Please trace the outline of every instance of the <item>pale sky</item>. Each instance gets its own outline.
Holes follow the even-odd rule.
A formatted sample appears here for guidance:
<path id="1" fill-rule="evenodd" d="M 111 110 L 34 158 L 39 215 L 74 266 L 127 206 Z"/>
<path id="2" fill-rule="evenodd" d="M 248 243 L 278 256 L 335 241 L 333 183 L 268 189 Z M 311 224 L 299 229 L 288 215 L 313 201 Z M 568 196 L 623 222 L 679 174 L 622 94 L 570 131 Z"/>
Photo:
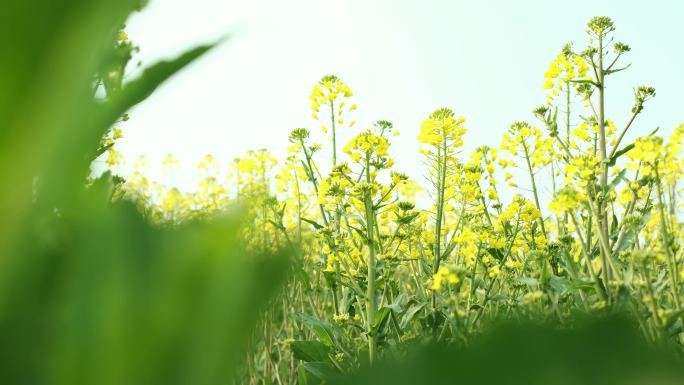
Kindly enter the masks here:
<path id="1" fill-rule="evenodd" d="M 396 159 L 398 169 L 419 180 L 424 174 L 416 138 L 421 121 L 438 107 L 448 107 L 467 119 L 466 149 L 485 144 L 498 147 L 502 135 L 513 121 L 524 120 L 537 124 L 529 111 L 544 103 L 543 74 L 564 43 L 572 41 L 579 50 L 586 45 L 585 25 L 592 15 L 610 15 L 617 27 L 616 40 L 628 43 L 632 48 L 623 63 L 633 67 L 609 78 L 607 113 L 621 127 L 628 119 L 633 100 L 632 87 L 642 84 L 656 86 L 657 92 L 634 127 L 635 136 L 648 133 L 658 126 L 666 133 L 684 120 L 684 1 L 537 1 L 337 0 L 249 0 L 152 0 L 148 8 L 131 19 L 126 29 L 133 42 L 140 46 L 143 66 L 173 56 L 194 45 L 231 33 L 234 37 L 171 80 L 130 113 L 131 120 L 121 125 L 125 136 L 117 145 L 130 163 L 142 153 L 148 157 L 151 168 L 161 168 L 161 160 L 171 152 L 185 165 L 178 172 L 194 173 L 194 166 L 204 154 L 211 153 L 226 163 L 250 149 L 269 148 L 278 159 L 284 156 L 289 132 L 296 127 L 310 127 L 318 142 L 326 142 L 311 114 L 308 93 L 321 76 L 334 73 L 351 86 L 355 94 L 357 126 L 340 134 L 342 144 L 378 119 L 390 120 L 402 135 L 392 139 L 391 153 Z"/>

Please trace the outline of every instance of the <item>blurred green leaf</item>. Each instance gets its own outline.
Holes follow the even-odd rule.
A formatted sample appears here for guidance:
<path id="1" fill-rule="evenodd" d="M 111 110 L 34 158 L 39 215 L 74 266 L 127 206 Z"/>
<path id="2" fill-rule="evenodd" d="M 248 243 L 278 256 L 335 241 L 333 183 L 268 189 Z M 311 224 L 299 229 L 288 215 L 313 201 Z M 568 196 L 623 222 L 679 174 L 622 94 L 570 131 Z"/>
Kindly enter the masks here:
<path id="1" fill-rule="evenodd" d="M 322 362 L 329 361 L 329 357 L 328 357 L 330 350 L 328 346 L 319 341 L 311 341 L 299 340 L 291 342 L 290 347 L 295 357 L 300 360 L 307 362 Z"/>
<path id="2" fill-rule="evenodd" d="M 27 237 L 6 271 L 0 272 L 0 340 L 4 341 L 0 349 L 0 370 L 9 383 L 90 384 L 94 383 L 163 384 L 215 383 L 229 377 L 231 369 L 240 358 L 247 338 L 261 307 L 280 283 L 286 267 L 284 258 L 253 255 L 246 252 L 239 239 L 241 216 L 233 215 L 211 225 L 196 224 L 173 230 L 151 228 L 128 203 L 111 206 L 102 203 L 103 196 L 89 196 L 91 200 L 83 202 L 83 212 L 41 224 L 39 219 L 35 232 Z"/>
<path id="3" fill-rule="evenodd" d="M 380 330 L 382 330 L 389 319 L 392 309 L 388 307 L 383 307 L 378 310 L 375 316 L 374 322 L 371 328 L 371 333 L 376 333 Z"/>
<path id="4" fill-rule="evenodd" d="M 36 0 L 32 1 L 0 1 L 0 22 L 9 33 L 0 33 L 0 45 L 6 54 L 0 62 L 0 168 L 0 180 L 12 189 L 3 189 L 0 196 L 0 255 L 7 250 L 15 235 L 26 221 L 26 214 L 33 202 L 36 176 L 48 174 L 48 168 L 57 173 L 54 194 L 65 188 L 77 168 L 86 172 L 88 165 L 82 158 L 96 149 L 98 137 L 89 147 L 86 143 L 91 127 L 85 122 L 93 105 L 92 78 L 101 65 L 101 59 L 111 51 L 114 38 L 130 13 L 140 6 L 140 0 L 109 1 L 105 0 Z M 42 198 L 47 201 L 53 190 L 46 187 Z"/>
<path id="5" fill-rule="evenodd" d="M 241 242 L 241 216 L 238 211 L 210 223 L 190 223 L 174 229 L 151 227 L 129 202 L 111 203 L 113 186 L 108 173 L 85 188 L 91 157 L 98 152 L 100 139 L 121 114 L 150 95 L 161 83 L 209 50 L 213 44 L 192 49 L 174 60 L 158 63 L 121 88 L 112 86 L 107 100 L 96 100 L 94 77 L 117 61 L 124 62 L 113 42 L 130 13 L 141 6 L 141 0 L 40 0 L 0 2 L 0 21 L 13 33 L 0 35 L 5 56 L 0 62 L 0 177 L 8 188 L 0 190 L 0 293 L 0 372 L 4 384 L 195 384 L 227 382 L 241 357 L 260 310 L 281 283 L 288 264 L 284 255 L 252 252 Z"/>
<path id="6" fill-rule="evenodd" d="M 569 280 L 563 277 L 553 276 L 549 279 L 549 285 L 560 294 L 563 294 L 574 289 L 576 289 Z"/>
<path id="7" fill-rule="evenodd" d="M 298 317 L 303 323 L 313 330 L 313 331 L 322 343 L 329 347 L 333 346 L 334 342 L 333 335 L 334 337 L 333 329 L 330 325 L 326 323 L 315 318 L 305 314 L 298 315 Z"/>
<path id="8" fill-rule="evenodd" d="M 416 302 L 418 303 L 413 303 L 406 311 L 403 316 L 401 321 L 400 326 L 402 329 L 406 327 L 412 321 L 416 314 L 422 310 L 426 305 L 424 302 Z"/>
<path id="9" fill-rule="evenodd" d="M 684 367 L 669 351 L 657 349 L 643 341 L 636 327 L 628 321 L 610 318 L 588 322 L 577 319 L 573 330 L 558 330 L 557 325 L 536 324 L 531 322 L 502 324 L 494 327 L 477 338 L 468 347 L 460 348 L 454 346 L 432 345 L 412 346 L 407 356 L 381 362 L 371 368 L 366 367 L 353 374 L 339 376 L 329 383 L 334 384 L 375 385 L 452 384 L 495 385 L 504 384 L 537 385 L 564 385 L 679 384 L 684 375 Z"/>
<path id="10" fill-rule="evenodd" d="M 125 84 L 121 91 L 115 94 L 112 99 L 100 108 L 101 110 L 98 125 L 102 127 L 108 127 L 125 112 L 135 105 L 143 101 L 151 95 L 157 88 L 160 85 L 186 66 L 206 53 L 225 39 L 221 39 L 218 43 L 199 46 L 185 52 L 173 60 L 165 61 L 161 61 L 145 69 L 143 73 L 137 78 Z"/>
<path id="11" fill-rule="evenodd" d="M 518 280 L 519 282 L 527 285 L 532 288 L 534 288 L 538 286 L 539 285 L 539 281 L 537 279 L 529 277 L 520 277 Z"/>
<path id="12" fill-rule="evenodd" d="M 308 372 L 312 374 L 316 377 L 322 380 L 327 381 L 338 376 L 339 372 L 331 365 L 325 362 L 306 362 L 302 365 Z"/>
<path id="13" fill-rule="evenodd" d="M 618 158 L 628 152 L 632 149 L 633 149 L 635 145 L 636 144 L 632 143 L 617 151 L 610 160 L 607 165 L 611 167 L 615 166 L 616 163 Z"/>

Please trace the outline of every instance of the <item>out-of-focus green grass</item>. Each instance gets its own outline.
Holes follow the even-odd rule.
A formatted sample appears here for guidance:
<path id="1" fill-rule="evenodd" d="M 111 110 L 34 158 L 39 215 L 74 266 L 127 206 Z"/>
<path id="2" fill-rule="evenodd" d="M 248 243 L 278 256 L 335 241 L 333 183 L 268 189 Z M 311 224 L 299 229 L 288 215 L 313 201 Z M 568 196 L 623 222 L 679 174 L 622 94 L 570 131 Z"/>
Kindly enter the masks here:
<path id="1" fill-rule="evenodd" d="M 29 0 L 0 2 L 2 60 L 0 68 L 0 300 L 0 382 L 8 384 L 205 384 L 228 382 L 261 306 L 280 283 L 286 260 L 283 255 L 254 255 L 246 251 L 240 239 L 240 217 L 238 212 L 209 224 L 190 224 L 174 229 L 151 228 L 128 202 L 111 203 L 112 180 L 107 173 L 86 189 L 90 161 L 104 132 L 129 108 L 144 99 L 162 82 L 209 49 L 210 45 L 196 48 L 172 61 L 151 65 L 139 79 L 130 82 L 104 100 L 95 100 L 93 89 L 94 75 L 103 72 L 116 59 L 112 42 L 129 14 L 142 5 L 136 0 Z"/>
<path id="2" fill-rule="evenodd" d="M 669 385 L 682 384 L 684 377 L 684 366 L 670 351 L 647 344 L 632 322 L 617 316 L 610 316 L 602 319 L 576 319 L 574 325 L 563 325 L 539 324 L 528 321 L 516 323 L 509 320 L 491 327 L 469 345 L 460 347 L 439 345 L 414 346 L 406 356 L 387 360 L 371 368 L 365 368 L 353 374 L 338 378 L 331 377 L 327 383 L 337 385 L 405 385 L 424 384 L 435 385 L 458 384 L 481 385 L 646 385 Z M 321 382 L 317 379 L 312 379 L 308 383 L 317 384 Z"/>

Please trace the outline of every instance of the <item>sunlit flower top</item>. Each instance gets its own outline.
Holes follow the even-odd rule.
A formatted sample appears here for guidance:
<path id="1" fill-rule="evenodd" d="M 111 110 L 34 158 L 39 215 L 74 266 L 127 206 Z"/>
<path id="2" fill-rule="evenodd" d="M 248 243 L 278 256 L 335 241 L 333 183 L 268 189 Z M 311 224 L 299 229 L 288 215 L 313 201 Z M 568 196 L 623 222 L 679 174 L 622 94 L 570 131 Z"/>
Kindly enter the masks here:
<path id="1" fill-rule="evenodd" d="M 572 52 L 570 46 L 566 46 L 560 54 L 550 63 L 546 73 L 544 75 L 544 89 L 550 90 L 546 102 L 550 105 L 554 98 L 560 94 L 571 81 L 578 80 L 590 80 L 591 78 L 587 75 L 590 68 L 589 65 L 583 57 Z"/>
<path id="2" fill-rule="evenodd" d="M 433 112 L 428 119 L 424 120 L 421 125 L 418 140 L 423 143 L 438 148 L 446 149 L 447 153 L 453 152 L 457 148 L 463 145 L 463 136 L 467 130 L 463 125 L 465 118 L 461 117 L 455 118 L 453 111 L 447 108 L 440 108 Z"/>
<path id="3" fill-rule="evenodd" d="M 320 120 L 321 108 L 325 108 L 330 115 L 331 123 L 340 126 L 345 124 L 344 116 L 345 112 L 350 112 L 357 109 L 357 105 L 353 103 L 347 105 L 347 101 L 354 94 L 349 86 L 334 75 L 326 75 L 314 86 L 309 96 L 311 102 L 312 116 L 315 120 Z M 329 128 L 326 121 L 321 127 L 324 132 L 327 132 Z M 353 126 L 356 122 L 352 120 L 347 123 L 349 127 Z"/>
<path id="4" fill-rule="evenodd" d="M 358 135 L 349 142 L 344 148 L 344 152 L 351 156 L 353 161 L 358 162 L 363 158 L 369 157 L 373 154 L 379 157 L 388 156 L 389 142 L 385 137 L 369 132 L 365 132 Z"/>

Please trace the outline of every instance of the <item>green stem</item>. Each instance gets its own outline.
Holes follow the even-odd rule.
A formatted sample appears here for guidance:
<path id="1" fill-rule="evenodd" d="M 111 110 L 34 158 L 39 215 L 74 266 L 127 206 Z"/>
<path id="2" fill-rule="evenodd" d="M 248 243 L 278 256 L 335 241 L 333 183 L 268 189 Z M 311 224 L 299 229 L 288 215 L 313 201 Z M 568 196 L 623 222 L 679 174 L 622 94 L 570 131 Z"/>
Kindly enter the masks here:
<path id="1" fill-rule="evenodd" d="M 435 238 L 433 249 L 434 260 L 433 269 L 433 275 L 438 273 L 441 261 L 441 236 L 444 205 L 444 193 L 446 181 L 447 155 L 447 139 L 445 134 L 444 137 L 441 148 L 437 148 L 437 168 L 438 172 L 437 179 L 437 198 L 435 228 L 434 234 Z M 431 305 L 432 303 L 433 315 L 433 334 L 436 335 L 438 326 L 437 321 L 436 293 L 433 290 Z"/>
<path id="2" fill-rule="evenodd" d="M 607 188 L 608 184 L 607 180 L 608 172 L 608 167 L 605 122 L 605 73 L 603 65 L 603 36 L 599 33 L 598 40 L 598 51 L 599 59 L 597 71 L 597 78 L 599 95 L 598 96 L 599 158 L 601 167 L 599 200 L 598 203 L 598 228 L 602 238 L 607 240 L 609 238 L 608 227 L 608 217 L 607 212 L 606 197 L 608 193 Z M 610 281 L 612 273 L 608 266 L 608 257 L 607 250 L 600 248 L 606 282 Z"/>
<path id="3" fill-rule="evenodd" d="M 657 162 L 655 165 L 656 182 L 655 182 L 658 194 L 661 234 L 661 240 L 668 259 L 671 281 L 671 289 L 677 312 L 681 309 L 678 291 L 679 286 L 678 279 L 677 263 L 670 244 L 671 242 L 671 238 L 668 233 L 667 221 L 665 215 L 663 196 Z"/>
<path id="4" fill-rule="evenodd" d="M 309 171 L 309 175 L 308 176 L 312 183 L 317 197 L 319 193 L 318 185 L 315 178 L 313 174 L 312 162 L 311 161 L 311 156 L 307 150 L 306 146 L 303 140 L 304 139 L 300 139 L 300 143 L 304 152 L 305 157 Z M 319 204 L 320 213 L 325 224 L 328 225 L 329 223 L 326 214 L 325 210 L 322 204 Z"/>
<path id="5" fill-rule="evenodd" d="M 532 166 L 530 161 L 530 157 L 528 149 L 526 144 L 523 140 L 522 145 L 524 150 L 526 163 L 527 164 L 532 186 L 534 199 L 535 199 L 535 204 L 537 208 L 541 214 L 542 211 L 538 195 L 538 192 L 535 180 Z M 540 215 L 539 219 L 539 223 L 545 238 L 549 239 L 548 238 L 543 219 L 543 215 Z"/>
<path id="6" fill-rule="evenodd" d="M 371 197 L 370 156 L 367 152 L 365 161 L 367 189 L 364 193 L 364 197 L 366 222 L 366 232 L 368 247 L 368 252 L 367 291 L 367 303 L 366 307 L 367 321 L 367 328 L 369 348 L 369 361 L 371 365 L 375 362 L 377 353 L 377 337 L 373 329 L 376 316 L 376 289 L 375 285 L 376 277 L 376 255 L 373 229 L 375 221 L 373 203 Z"/>
<path id="7" fill-rule="evenodd" d="M 333 101 L 330 101 L 329 105 L 330 105 L 331 120 L 332 134 L 332 140 L 333 152 L 332 163 L 333 167 L 335 167 L 337 163 L 336 138 L 336 127 L 335 122 L 334 105 Z"/>

